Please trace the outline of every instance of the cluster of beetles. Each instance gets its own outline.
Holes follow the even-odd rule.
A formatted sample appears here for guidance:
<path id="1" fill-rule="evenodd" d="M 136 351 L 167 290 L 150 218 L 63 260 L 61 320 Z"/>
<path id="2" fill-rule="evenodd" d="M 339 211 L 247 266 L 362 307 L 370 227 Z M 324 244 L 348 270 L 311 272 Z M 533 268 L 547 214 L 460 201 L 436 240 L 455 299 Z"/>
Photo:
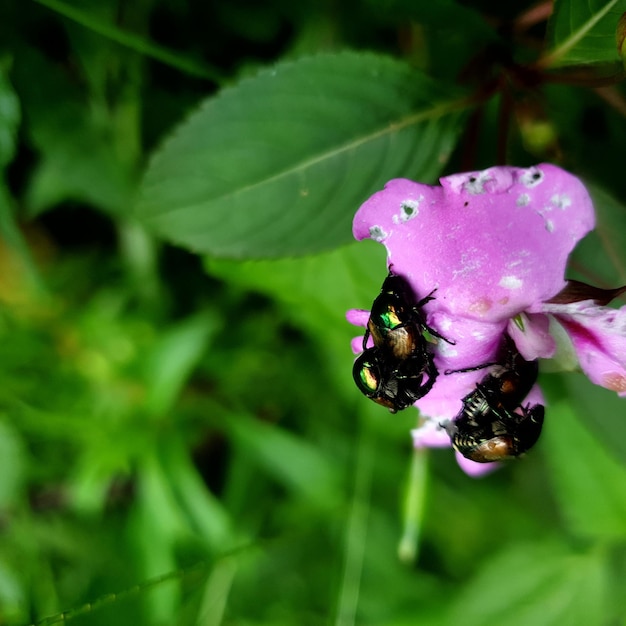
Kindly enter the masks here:
<path id="1" fill-rule="evenodd" d="M 428 325 L 423 307 L 434 298 L 434 291 L 420 300 L 416 299 L 410 286 L 402 276 L 392 273 L 391 268 L 379 294 L 373 302 L 363 341 L 363 351 L 354 363 L 353 374 L 356 384 L 363 394 L 395 413 L 410 406 L 430 391 L 439 375 L 435 362 L 433 348 L 439 340 L 454 344 Z M 544 420 L 544 408 L 541 404 L 521 405 L 538 378 L 538 362 L 524 360 L 509 337 L 505 335 L 497 360 L 461 370 L 445 370 L 444 375 L 490 368 L 488 372 L 470 393 L 462 399 L 462 407 L 457 417 L 440 425 L 448 432 L 453 447 L 466 458 L 483 463 L 519 457 L 532 447 L 539 438 Z M 371 336 L 373 347 L 366 347 Z"/>

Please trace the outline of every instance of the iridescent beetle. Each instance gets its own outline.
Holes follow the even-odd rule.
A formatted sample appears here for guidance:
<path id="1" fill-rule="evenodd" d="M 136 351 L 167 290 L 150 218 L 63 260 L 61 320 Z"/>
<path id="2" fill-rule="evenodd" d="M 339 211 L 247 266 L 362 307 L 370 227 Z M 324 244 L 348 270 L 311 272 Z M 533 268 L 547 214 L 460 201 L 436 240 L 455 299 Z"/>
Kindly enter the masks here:
<path id="1" fill-rule="evenodd" d="M 453 447 L 465 457 L 477 462 L 490 462 L 519 457 L 530 449 L 537 441 L 540 435 L 544 419 L 544 407 L 539 404 L 525 406 L 521 404 L 537 380 L 538 372 L 537 360 L 527 361 L 520 355 L 511 339 L 506 336 L 503 362 L 455 371 L 469 371 L 495 365 L 494 369 L 477 384 L 475 389 L 462 399 L 463 408 L 455 418 L 444 425 L 451 438 Z"/>
<path id="2" fill-rule="evenodd" d="M 410 285 L 402 276 L 394 274 L 390 269 L 379 294 L 372 304 L 368 324 L 363 341 L 364 351 L 370 334 L 376 348 L 390 352 L 395 359 L 403 360 L 420 354 L 425 361 L 432 358 L 432 342 L 428 341 L 426 334 L 449 342 L 426 323 L 426 318 L 422 307 L 433 299 L 434 290 L 416 303 Z"/>
<path id="3" fill-rule="evenodd" d="M 435 382 L 438 372 L 431 360 L 428 361 L 427 370 L 423 366 L 423 361 L 410 357 L 403 361 L 390 360 L 379 348 L 367 348 L 356 360 L 353 367 L 353 375 L 356 385 L 364 395 L 381 405 L 387 407 L 391 413 L 395 413 L 408 407 L 429 392 Z"/>
<path id="4" fill-rule="evenodd" d="M 433 299 L 432 293 L 416 302 L 411 287 L 402 276 L 394 274 L 391 269 L 383 284 L 380 293 L 373 302 L 367 327 L 363 340 L 363 352 L 356 360 L 353 367 L 353 376 L 358 388 L 368 397 L 387 408 L 393 413 L 405 409 L 430 391 L 438 375 L 432 350 L 434 341 L 427 339 L 428 335 L 451 343 L 428 325 L 422 307 Z M 367 348 L 367 342 L 371 335 L 375 347 Z"/>

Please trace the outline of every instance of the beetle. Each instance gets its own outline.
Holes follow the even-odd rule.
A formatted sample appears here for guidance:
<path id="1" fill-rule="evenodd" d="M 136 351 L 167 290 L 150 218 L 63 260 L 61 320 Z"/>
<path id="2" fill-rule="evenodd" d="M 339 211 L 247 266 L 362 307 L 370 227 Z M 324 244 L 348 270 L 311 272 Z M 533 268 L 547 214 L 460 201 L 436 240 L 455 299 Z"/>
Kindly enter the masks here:
<path id="1" fill-rule="evenodd" d="M 462 411 L 457 418 L 444 425 L 450 437 L 453 447 L 465 457 L 476 462 L 484 463 L 498 461 L 520 457 L 536 444 L 541 433 L 545 410 L 543 405 L 536 404 L 532 406 L 520 406 L 518 410 L 499 412 L 501 413 L 489 412 L 481 415 L 481 420 L 474 420 L 466 411 Z"/>
<path id="2" fill-rule="evenodd" d="M 365 350 L 355 361 L 353 367 L 353 377 L 357 386 L 362 393 L 377 403 L 388 408 L 391 413 L 395 413 L 408 407 L 429 392 L 438 376 L 438 372 L 431 358 L 425 364 L 419 356 L 411 357 L 401 361 L 390 360 L 380 349 L 373 347 Z"/>
<path id="3" fill-rule="evenodd" d="M 379 348 L 390 351 L 394 358 L 400 360 L 405 359 L 418 353 L 424 353 L 430 350 L 429 344 L 435 343 L 426 339 L 426 334 L 453 344 L 454 342 L 447 340 L 427 324 L 423 306 L 434 299 L 435 290 L 420 300 L 416 302 L 411 287 L 405 278 L 392 272 L 391 267 L 389 273 L 383 283 L 380 293 L 373 302 L 367 327 L 363 340 L 363 349 L 366 349 L 368 340 L 371 335 L 374 345 Z"/>
<path id="4" fill-rule="evenodd" d="M 453 344 L 427 324 L 423 306 L 433 299 L 433 292 L 417 301 L 407 280 L 401 276 L 393 273 L 391 266 L 379 294 L 373 302 L 363 340 L 363 352 L 356 360 L 353 367 L 353 377 L 360 391 L 376 402 L 388 408 L 393 413 L 406 408 L 430 391 L 439 373 L 434 362 L 433 346 L 438 338 Z M 371 336 L 374 346 L 366 347 Z M 427 334 L 437 339 L 428 339 Z"/>
<path id="5" fill-rule="evenodd" d="M 507 334 L 503 348 L 503 355 L 499 362 L 457 371 L 470 371 L 496 365 L 477 385 L 475 389 L 462 399 L 462 409 L 454 419 L 443 425 L 450 436 L 453 447 L 465 457 L 477 462 L 490 462 L 519 457 L 526 452 L 538 441 L 543 425 L 545 410 L 541 404 L 521 406 L 522 402 L 535 384 L 538 374 L 538 360 L 528 361 L 521 356 L 514 343 Z"/>

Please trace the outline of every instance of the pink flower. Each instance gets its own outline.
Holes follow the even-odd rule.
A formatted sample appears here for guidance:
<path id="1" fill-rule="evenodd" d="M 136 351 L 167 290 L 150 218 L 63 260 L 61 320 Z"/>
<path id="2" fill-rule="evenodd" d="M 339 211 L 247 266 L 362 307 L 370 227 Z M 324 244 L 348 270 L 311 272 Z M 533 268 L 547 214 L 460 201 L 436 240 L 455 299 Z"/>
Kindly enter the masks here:
<path id="1" fill-rule="evenodd" d="M 527 360 L 575 355 L 582 370 L 595 382 L 626 396 L 626 307 L 617 310 L 601 306 L 620 292 L 568 287 L 565 277 L 567 258 L 575 246 L 594 226 L 594 210 L 586 189 L 576 177 L 551 164 L 543 164 L 526 169 L 504 166 L 442 178 L 439 186 L 430 186 L 403 179 L 393 180 L 361 206 L 354 217 L 353 232 L 356 239 L 371 238 L 386 245 L 390 268 L 409 282 L 417 301 L 434 291 L 434 299 L 424 305 L 427 325 L 451 343 L 440 340 L 434 346 L 434 362 L 440 374 L 429 392 L 415 403 L 426 421 L 412 433 L 416 446 L 450 446 L 450 437 L 441 425 L 454 419 L 464 407 L 462 401 L 490 371 L 482 369 L 444 375 L 445 371 L 460 370 L 494 362 L 502 348 L 503 336 L 510 335 L 518 352 Z M 350 310 L 346 316 L 350 322 L 366 328 L 369 316 L 368 311 Z M 461 466 L 471 475 L 485 472 L 491 464 L 479 464 L 460 457 Z M 523 404 L 542 403 L 541 391 L 535 385 Z M 361 352 L 361 337 L 353 343 L 354 352 Z"/>

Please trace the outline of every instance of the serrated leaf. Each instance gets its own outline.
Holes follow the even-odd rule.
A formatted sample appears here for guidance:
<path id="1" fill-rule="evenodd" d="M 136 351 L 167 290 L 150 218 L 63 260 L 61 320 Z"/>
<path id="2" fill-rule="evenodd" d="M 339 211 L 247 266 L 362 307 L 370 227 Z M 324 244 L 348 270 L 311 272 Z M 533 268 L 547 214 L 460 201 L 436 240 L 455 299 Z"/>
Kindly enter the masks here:
<path id="1" fill-rule="evenodd" d="M 565 519 L 573 533 L 583 537 L 597 537 L 623 540 L 626 536 L 626 467 L 613 456 L 614 452 L 599 441 L 585 422 L 593 420 L 583 404 L 577 403 L 573 397 L 548 401 L 548 410 L 542 440 L 558 500 Z M 549 392 L 552 387 L 547 379 L 544 389 Z M 594 410 L 602 412 L 601 404 L 597 404 Z"/>
<path id="2" fill-rule="evenodd" d="M 588 0 L 584 2 L 577 0 L 556 0 L 553 13 L 549 23 L 549 39 L 551 50 L 544 56 L 543 63 L 547 66 L 552 66 L 620 61 L 616 45 L 616 29 L 621 16 L 626 10 L 626 0 Z"/>
<path id="3" fill-rule="evenodd" d="M 464 105 L 457 95 L 401 62 L 372 54 L 343 53 L 322 55 L 276 66 L 211 98 L 174 133 L 152 161 L 143 180 L 137 214 L 144 223 L 165 238 L 190 249 L 220 257 L 259 258 L 300 255 L 331 249 L 351 240 L 351 218 L 359 204 L 391 178 L 405 175 L 425 182 L 435 178 L 453 147 Z"/>
<path id="4" fill-rule="evenodd" d="M 547 543 L 511 546 L 490 560 L 455 601 L 449 620 L 449 625 L 480 626 L 495 624 L 502 626 L 560 626 L 564 624 L 571 626 L 606 623 L 606 603 L 608 587 L 608 570 L 606 560 L 601 552 L 577 553 L 569 551 L 564 545 Z"/>

